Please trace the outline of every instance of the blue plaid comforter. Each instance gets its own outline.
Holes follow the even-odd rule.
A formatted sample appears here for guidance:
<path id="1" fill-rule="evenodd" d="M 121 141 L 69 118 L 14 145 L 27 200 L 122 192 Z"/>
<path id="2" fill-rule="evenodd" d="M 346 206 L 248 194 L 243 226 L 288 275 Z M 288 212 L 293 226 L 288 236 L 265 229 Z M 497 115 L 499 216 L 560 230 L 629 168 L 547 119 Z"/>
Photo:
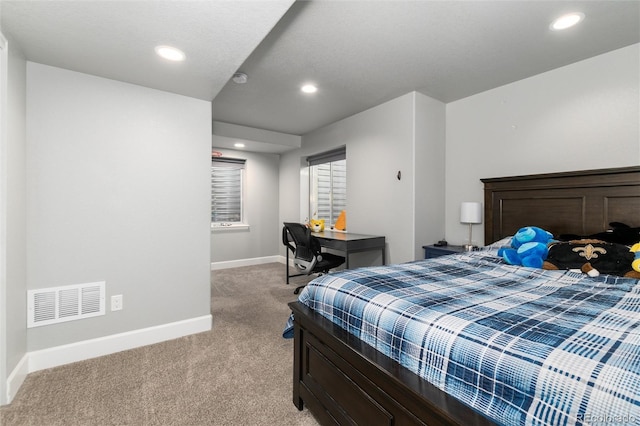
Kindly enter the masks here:
<path id="1" fill-rule="evenodd" d="M 510 425 L 640 425 L 640 281 L 612 276 L 589 278 L 581 274 L 567 271 L 550 271 L 505 265 L 493 249 L 395 265 L 348 270 L 319 277 L 307 285 L 299 297 L 300 301 L 367 343 L 499 424 Z"/>

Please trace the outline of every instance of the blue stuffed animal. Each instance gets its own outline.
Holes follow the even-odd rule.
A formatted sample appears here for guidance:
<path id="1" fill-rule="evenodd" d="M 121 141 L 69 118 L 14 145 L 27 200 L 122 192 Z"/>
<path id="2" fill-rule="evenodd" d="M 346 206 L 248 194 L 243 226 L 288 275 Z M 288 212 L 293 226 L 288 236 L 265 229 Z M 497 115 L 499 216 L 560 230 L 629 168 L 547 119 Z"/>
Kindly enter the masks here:
<path id="1" fill-rule="evenodd" d="M 544 261 L 548 254 L 548 243 L 554 241 L 553 236 L 549 231 L 536 227 L 530 226 L 521 228 L 513 237 L 511 241 L 511 247 L 504 247 L 499 249 L 498 253 L 508 264 L 537 268 L 542 268 Z"/>

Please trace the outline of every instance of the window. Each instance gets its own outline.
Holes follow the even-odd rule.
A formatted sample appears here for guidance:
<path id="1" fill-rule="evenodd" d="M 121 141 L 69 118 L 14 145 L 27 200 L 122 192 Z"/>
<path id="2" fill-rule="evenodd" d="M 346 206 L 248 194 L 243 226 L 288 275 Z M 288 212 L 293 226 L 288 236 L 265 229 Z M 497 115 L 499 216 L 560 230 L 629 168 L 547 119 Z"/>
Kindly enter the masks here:
<path id="1" fill-rule="evenodd" d="M 245 164 L 245 160 L 241 159 L 212 157 L 211 182 L 211 221 L 213 226 L 229 226 L 244 224 L 243 205 L 243 179 Z"/>
<path id="2" fill-rule="evenodd" d="M 308 157 L 310 184 L 310 218 L 320 219 L 324 219 L 327 225 L 333 225 L 342 211 L 347 209 L 347 200 L 346 173 L 347 169 L 346 156 L 346 150 L 343 146 L 343 148 L 314 156 Z"/>

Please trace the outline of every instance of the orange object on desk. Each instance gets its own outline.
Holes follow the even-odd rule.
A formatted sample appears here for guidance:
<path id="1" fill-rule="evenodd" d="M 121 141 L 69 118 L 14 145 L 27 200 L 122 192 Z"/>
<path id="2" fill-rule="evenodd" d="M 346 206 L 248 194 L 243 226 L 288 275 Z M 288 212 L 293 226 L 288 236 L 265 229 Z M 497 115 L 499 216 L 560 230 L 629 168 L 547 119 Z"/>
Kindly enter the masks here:
<path id="1" fill-rule="evenodd" d="M 342 231 L 346 230 L 346 212 L 344 209 L 340 214 L 336 221 L 334 228 L 337 230 L 342 230 Z"/>

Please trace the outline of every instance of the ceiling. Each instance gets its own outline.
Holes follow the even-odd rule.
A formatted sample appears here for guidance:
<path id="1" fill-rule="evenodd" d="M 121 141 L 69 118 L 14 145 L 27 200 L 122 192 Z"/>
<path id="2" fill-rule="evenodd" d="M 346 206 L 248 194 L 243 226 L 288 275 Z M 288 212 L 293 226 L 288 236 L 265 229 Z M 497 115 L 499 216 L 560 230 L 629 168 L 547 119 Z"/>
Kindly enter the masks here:
<path id="1" fill-rule="evenodd" d="M 28 60 L 212 101 L 215 121 L 299 136 L 414 90 L 446 103 L 619 48 L 640 42 L 640 1 L 541 1 L 323 0 L 305 1 L 279 0 L 139 1 L 1 1 L 1 29 L 20 45 Z M 152 52 L 156 44 L 171 44 L 184 50 L 188 58 L 183 63 L 165 63 Z M 577 11 L 586 14 L 582 24 L 562 32 L 549 30 L 550 21 L 562 14 Z M 304 82 L 315 82 L 320 90 L 311 96 L 298 90 Z M 229 80 L 237 70 L 248 74 L 248 82 L 240 86 Z"/>
<path id="2" fill-rule="evenodd" d="M 41 1 L 15 0 L 0 0 L 0 27 L 5 36 L 18 44 L 28 60 L 80 72 L 140 85 L 209 101 L 213 99 L 247 57 L 254 50 L 292 4 L 294 0 L 242 0 L 238 1 L 210 0 L 205 1 L 179 0 L 53 0 Z M 156 45 L 171 45 L 182 49 L 186 55 L 185 62 L 173 63 L 156 56 L 154 49 Z"/>

